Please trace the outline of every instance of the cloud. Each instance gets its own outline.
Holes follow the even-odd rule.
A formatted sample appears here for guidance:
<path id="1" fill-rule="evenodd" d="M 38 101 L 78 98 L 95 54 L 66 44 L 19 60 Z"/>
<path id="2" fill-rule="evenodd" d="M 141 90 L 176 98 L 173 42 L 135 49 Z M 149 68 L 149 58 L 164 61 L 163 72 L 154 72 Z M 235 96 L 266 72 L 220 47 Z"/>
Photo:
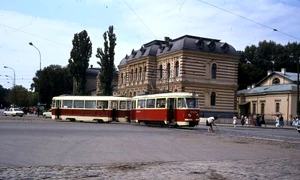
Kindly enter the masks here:
<path id="1" fill-rule="evenodd" d="M 93 53 L 90 63 L 97 67 L 99 59 L 95 58 L 96 49 L 103 46 L 103 34 L 110 25 L 114 26 L 117 39 L 115 66 L 133 49 L 138 49 L 144 44 L 156 39 L 163 40 L 166 35 L 173 39 L 188 34 L 203 37 L 219 39 L 232 45 L 238 50 L 242 50 L 248 45 L 257 45 L 259 41 L 270 40 L 283 44 L 300 40 L 286 35 L 297 36 L 300 29 L 299 18 L 299 2 L 293 2 L 282 0 L 255 1 L 221 0 L 204 1 L 196 0 L 172 0 L 165 2 L 158 0 L 147 1 L 127 0 L 114 1 L 110 0 L 101 1 L 91 0 L 83 1 L 62 1 L 57 4 L 47 5 L 47 12 L 51 12 L 51 15 L 42 12 L 44 7 L 33 7 L 41 11 L 35 11 L 34 15 L 25 10 L 31 6 L 19 9 L 12 3 L 3 7 L 10 10 L 0 10 L 0 35 L 1 39 L 0 46 L 0 64 L 15 68 L 17 83 L 28 88 L 35 73 L 39 68 L 39 55 L 36 49 L 27 44 L 31 41 L 40 50 L 42 59 L 42 68 L 52 64 L 67 65 L 72 44 L 74 34 L 86 29 L 93 44 Z M 0 84 L 7 88 L 12 86 L 0 75 Z M 0 67 L 0 74 L 13 75 L 11 70 Z M 273 31 L 272 27 L 281 31 Z"/>

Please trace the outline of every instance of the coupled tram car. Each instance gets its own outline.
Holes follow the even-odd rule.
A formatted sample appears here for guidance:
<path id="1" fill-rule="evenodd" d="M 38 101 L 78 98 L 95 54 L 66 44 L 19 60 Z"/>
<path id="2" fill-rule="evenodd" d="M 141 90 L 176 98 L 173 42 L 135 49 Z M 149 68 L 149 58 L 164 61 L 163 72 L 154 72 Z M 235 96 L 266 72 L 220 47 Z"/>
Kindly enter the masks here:
<path id="1" fill-rule="evenodd" d="M 132 122 L 150 124 L 157 124 L 171 126 L 186 126 L 193 127 L 199 124 L 199 119 L 200 111 L 198 101 L 198 95 L 193 93 L 183 92 L 176 92 L 172 93 L 151 94 L 135 96 L 131 98 L 127 97 L 103 96 L 61 96 L 53 97 L 52 102 L 52 119 L 56 119 L 73 121 L 98 122 L 110 122 L 114 121 L 121 122 Z"/>
<path id="2" fill-rule="evenodd" d="M 136 96 L 132 98 L 131 121 L 139 123 L 142 122 L 146 124 L 157 124 L 173 126 L 177 127 L 178 126 L 186 126 L 193 127 L 199 124 L 200 111 L 198 101 L 198 95 L 194 93 L 182 92 L 175 92 L 173 93 L 169 93 L 153 94 Z"/>
<path id="3" fill-rule="evenodd" d="M 130 111 L 131 107 L 131 98 L 126 97 L 104 96 L 56 96 L 58 97 L 53 97 L 52 102 L 52 119 L 68 120 L 74 122 L 74 121 L 91 122 L 110 122 L 114 121 L 125 122 L 129 122 Z"/>

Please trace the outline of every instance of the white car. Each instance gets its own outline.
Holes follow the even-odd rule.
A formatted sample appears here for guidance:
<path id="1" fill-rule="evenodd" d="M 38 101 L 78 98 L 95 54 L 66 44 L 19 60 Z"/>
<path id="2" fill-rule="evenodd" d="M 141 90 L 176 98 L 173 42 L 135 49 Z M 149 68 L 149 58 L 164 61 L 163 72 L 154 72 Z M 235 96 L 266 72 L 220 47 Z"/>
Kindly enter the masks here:
<path id="1" fill-rule="evenodd" d="M 46 118 L 51 118 L 52 116 L 52 112 L 50 111 L 46 111 L 48 112 L 43 112 L 43 117 Z"/>
<path id="2" fill-rule="evenodd" d="M 6 116 L 18 116 L 22 117 L 24 114 L 24 113 L 21 109 L 17 108 L 11 108 L 8 110 L 4 111 L 3 115 L 4 114 Z"/>

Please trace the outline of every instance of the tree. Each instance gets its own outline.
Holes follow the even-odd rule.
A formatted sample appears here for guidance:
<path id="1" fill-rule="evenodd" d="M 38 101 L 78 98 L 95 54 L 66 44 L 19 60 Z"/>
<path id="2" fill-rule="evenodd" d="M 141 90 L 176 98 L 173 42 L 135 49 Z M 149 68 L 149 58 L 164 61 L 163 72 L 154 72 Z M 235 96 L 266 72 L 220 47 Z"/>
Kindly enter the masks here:
<path id="1" fill-rule="evenodd" d="M 0 85 L 0 109 L 4 108 L 5 107 L 9 107 L 9 103 L 6 99 L 7 96 L 9 92 L 9 90 L 2 87 L 4 86 Z"/>
<path id="2" fill-rule="evenodd" d="M 87 31 L 83 30 L 82 32 L 78 33 L 77 32 L 74 36 L 73 42 L 72 40 L 73 47 L 70 53 L 69 66 L 71 73 L 73 76 L 76 83 L 75 89 L 73 90 L 74 94 L 82 95 L 86 94 L 85 93 L 86 75 L 86 71 L 89 65 L 89 58 L 91 57 L 92 51 L 92 44 L 88 35 Z"/>
<path id="3" fill-rule="evenodd" d="M 116 36 L 114 32 L 112 31 L 114 30 L 113 26 L 109 26 L 109 30 L 107 31 L 103 34 L 104 42 L 104 49 L 100 48 L 97 48 L 97 52 L 96 57 L 100 59 L 101 60 L 97 62 L 100 66 L 100 73 L 99 77 L 100 83 L 99 88 L 101 92 L 102 95 L 112 95 L 113 89 L 112 83 L 113 79 L 114 71 L 116 71 L 116 69 L 114 63 L 114 59 L 115 51 L 114 51 L 116 44 Z"/>
<path id="4" fill-rule="evenodd" d="M 280 44 L 276 44 L 276 43 L 272 41 L 266 42 L 268 41 L 259 42 L 258 46 L 253 45 L 247 46 L 241 54 L 239 63 L 238 80 L 239 89 L 245 89 L 249 85 L 258 83 L 262 79 L 267 76 L 267 70 L 276 71 L 280 71 L 283 67 L 289 72 L 297 72 L 296 59 L 300 58 L 300 44 L 294 43 L 289 43 L 284 46 Z"/>
<path id="5" fill-rule="evenodd" d="M 41 102 L 46 103 L 49 107 L 51 104 L 52 98 L 59 95 L 64 94 L 71 94 L 72 92 L 72 88 L 73 80 L 72 76 L 68 67 L 63 67 L 59 65 L 50 65 L 42 70 L 37 72 L 35 78 L 33 78 L 34 83 L 30 87 L 40 86 L 40 96 Z"/>

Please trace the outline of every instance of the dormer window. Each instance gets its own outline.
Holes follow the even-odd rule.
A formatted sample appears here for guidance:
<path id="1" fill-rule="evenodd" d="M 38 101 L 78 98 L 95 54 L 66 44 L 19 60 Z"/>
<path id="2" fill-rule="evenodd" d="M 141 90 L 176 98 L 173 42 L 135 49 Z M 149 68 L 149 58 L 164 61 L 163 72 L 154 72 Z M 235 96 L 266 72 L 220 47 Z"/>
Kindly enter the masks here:
<path id="1" fill-rule="evenodd" d="M 204 45 L 204 42 L 202 38 L 200 38 L 200 39 L 196 41 L 196 45 L 197 45 L 199 49 L 203 49 Z"/>
<path id="2" fill-rule="evenodd" d="M 141 46 L 140 51 L 141 51 L 141 55 L 143 55 L 145 53 L 146 49 L 144 46 Z"/>
<path id="3" fill-rule="evenodd" d="M 223 52 L 227 53 L 229 50 L 229 45 L 226 43 L 224 43 L 221 47 L 221 48 L 223 51 Z"/>
<path id="4" fill-rule="evenodd" d="M 278 78 L 274 78 L 272 81 L 272 85 L 280 84 L 280 79 Z"/>
<path id="5" fill-rule="evenodd" d="M 213 40 L 211 41 L 207 44 L 208 48 L 212 51 L 214 51 L 216 46 L 216 44 Z"/>
<path id="6" fill-rule="evenodd" d="M 133 49 L 131 53 L 133 59 L 135 57 L 136 53 L 134 49 Z"/>

